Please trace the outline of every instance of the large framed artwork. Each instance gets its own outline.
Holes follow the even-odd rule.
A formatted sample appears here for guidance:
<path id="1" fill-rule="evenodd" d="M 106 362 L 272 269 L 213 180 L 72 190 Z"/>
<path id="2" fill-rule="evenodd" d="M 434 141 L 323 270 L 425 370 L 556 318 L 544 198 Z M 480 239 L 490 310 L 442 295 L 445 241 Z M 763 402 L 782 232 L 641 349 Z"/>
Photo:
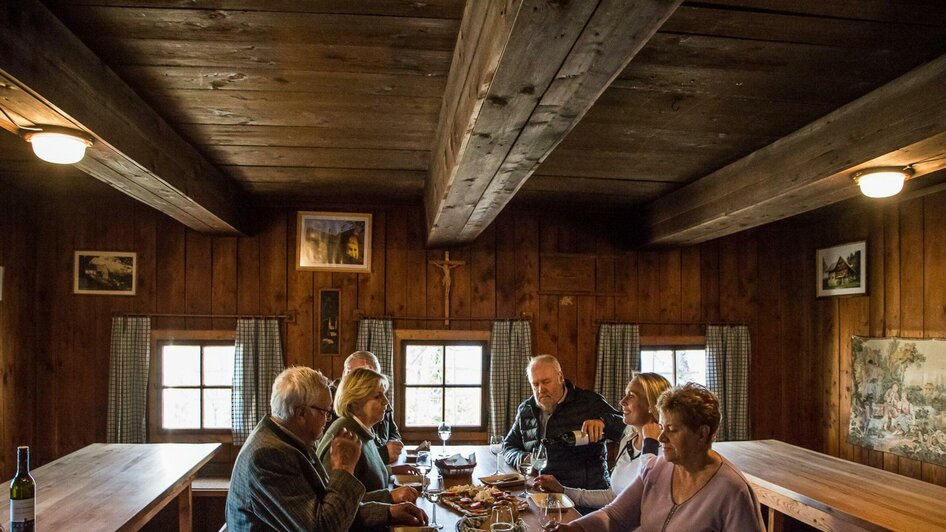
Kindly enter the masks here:
<path id="1" fill-rule="evenodd" d="M 136 295 L 136 263 L 137 253 L 131 252 L 92 251 L 76 251 L 74 258 L 74 294 L 110 295 Z"/>
<path id="2" fill-rule="evenodd" d="M 320 289 L 319 294 L 319 353 L 323 355 L 339 355 L 339 351 L 340 331 L 339 326 L 340 304 L 340 289 Z"/>
<path id="3" fill-rule="evenodd" d="M 853 336 L 852 341 L 852 363 L 853 377 L 851 413 L 848 440 L 853 444 L 926 462 L 946 465 L 946 340 L 891 338 L 872 338 Z"/>
<path id="4" fill-rule="evenodd" d="M 348 213 L 300 211 L 298 215 L 297 234 L 297 270 L 312 270 L 369 273 L 371 269 L 371 243 L 372 215 L 368 213 Z"/>
<path id="5" fill-rule="evenodd" d="M 845 295 L 866 294 L 867 288 L 866 241 L 857 241 L 827 248 L 818 249 L 816 253 L 816 267 L 818 271 L 816 297 L 823 297 Z"/>

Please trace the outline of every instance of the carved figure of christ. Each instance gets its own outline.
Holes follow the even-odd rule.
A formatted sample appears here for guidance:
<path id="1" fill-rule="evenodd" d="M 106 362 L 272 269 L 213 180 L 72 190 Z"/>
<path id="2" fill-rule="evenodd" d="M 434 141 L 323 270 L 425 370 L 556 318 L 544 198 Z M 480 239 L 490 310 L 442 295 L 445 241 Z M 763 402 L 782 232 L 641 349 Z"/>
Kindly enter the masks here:
<path id="1" fill-rule="evenodd" d="M 452 280 L 451 279 L 451 270 L 465 264 L 465 261 L 451 260 L 449 256 L 449 251 L 445 251 L 443 260 L 431 260 L 429 262 L 439 269 L 440 269 L 443 277 L 442 279 L 444 300 L 444 325 L 449 327 L 450 307 L 450 293 Z"/>

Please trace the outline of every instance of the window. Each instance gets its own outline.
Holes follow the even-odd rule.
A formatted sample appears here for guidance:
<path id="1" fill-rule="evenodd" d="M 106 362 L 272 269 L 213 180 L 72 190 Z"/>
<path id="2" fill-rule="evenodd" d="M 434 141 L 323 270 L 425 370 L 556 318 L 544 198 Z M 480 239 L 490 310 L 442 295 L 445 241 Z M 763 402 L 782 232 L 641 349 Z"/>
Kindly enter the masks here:
<path id="1" fill-rule="evenodd" d="M 186 436 L 217 435 L 208 441 L 221 441 L 220 436 L 229 435 L 232 424 L 231 415 L 232 381 L 234 362 L 234 333 L 230 331 L 153 331 L 152 373 L 149 415 L 150 441 L 201 441 Z"/>
<path id="2" fill-rule="evenodd" d="M 641 355 L 641 371 L 657 373 L 665 377 L 672 385 L 684 384 L 688 382 L 695 382 L 706 386 L 706 357 L 704 348 L 684 347 L 667 347 L 665 348 L 642 348 Z"/>
<path id="3" fill-rule="evenodd" d="M 396 407 L 397 419 L 403 432 L 432 432 L 443 420 L 451 425 L 455 433 L 484 431 L 488 412 L 487 386 L 488 366 L 488 331 L 397 331 L 398 343 Z"/>

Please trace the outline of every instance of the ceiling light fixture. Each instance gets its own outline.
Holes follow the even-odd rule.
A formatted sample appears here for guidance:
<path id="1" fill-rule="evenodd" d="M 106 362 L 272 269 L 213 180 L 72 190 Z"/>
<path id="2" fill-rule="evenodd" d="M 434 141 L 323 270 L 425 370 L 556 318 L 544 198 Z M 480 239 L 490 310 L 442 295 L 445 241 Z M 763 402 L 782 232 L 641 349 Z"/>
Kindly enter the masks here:
<path id="1" fill-rule="evenodd" d="M 30 143 L 36 156 L 45 161 L 58 164 L 72 164 L 81 161 L 87 148 L 93 145 L 93 141 L 89 136 L 78 130 L 56 126 L 38 125 L 36 129 L 24 130 L 21 136 Z"/>
<path id="2" fill-rule="evenodd" d="M 8 114 L 6 110 L 0 107 L 0 112 L 16 129 L 17 134 L 32 145 L 34 153 L 41 159 L 48 162 L 59 164 L 72 164 L 80 161 L 84 156 L 86 149 L 93 145 L 93 140 L 88 134 L 76 129 L 52 125 L 38 124 L 27 126 L 21 126 Z M 21 116 L 24 120 L 28 120 Z"/>
<path id="3" fill-rule="evenodd" d="M 851 176 L 854 182 L 859 186 L 862 193 L 866 196 L 873 198 L 884 198 L 892 196 L 900 192 L 905 181 L 914 175 L 913 165 L 901 166 L 873 167 L 856 171 Z"/>

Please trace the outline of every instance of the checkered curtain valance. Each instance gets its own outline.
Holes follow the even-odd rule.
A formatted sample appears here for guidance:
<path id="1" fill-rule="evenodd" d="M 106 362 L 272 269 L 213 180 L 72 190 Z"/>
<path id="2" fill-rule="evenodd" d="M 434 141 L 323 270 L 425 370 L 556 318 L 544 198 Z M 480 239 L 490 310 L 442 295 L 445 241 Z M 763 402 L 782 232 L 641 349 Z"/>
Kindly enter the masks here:
<path id="1" fill-rule="evenodd" d="M 232 401 L 232 433 L 234 445 L 241 445 L 259 421 L 271 413 L 270 402 L 271 388 L 275 379 L 283 369 L 283 358 L 280 328 L 278 319 L 238 319 L 235 340 L 235 354 Z"/>
<path id="2" fill-rule="evenodd" d="M 394 344 L 393 323 L 391 319 L 362 319 L 359 323 L 358 333 L 356 341 L 356 350 L 368 351 L 374 354 L 379 359 L 382 374 L 388 377 L 389 383 L 387 395 L 389 400 L 393 406 L 395 383 L 393 373 Z"/>
<path id="3" fill-rule="evenodd" d="M 531 392 L 525 373 L 525 369 L 532 354 L 531 343 L 531 324 L 527 321 L 506 320 L 493 322 L 490 344 L 490 384 L 489 388 L 490 402 L 489 427 L 490 434 L 505 436 L 513 423 L 519 403 L 528 397 Z"/>
<path id="4" fill-rule="evenodd" d="M 612 406 L 618 405 L 623 397 L 627 383 L 631 380 L 633 373 L 640 369 L 641 352 L 639 326 L 635 324 L 603 324 L 599 327 L 595 384 L 595 390 L 605 398 Z"/>
<path id="5" fill-rule="evenodd" d="M 112 318 L 107 423 L 107 443 L 145 443 L 147 438 L 146 423 L 147 390 L 150 356 L 150 318 L 117 316 Z"/>
<path id="6" fill-rule="evenodd" d="M 717 441 L 749 440 L 750 436 L 749 401 L 749 376 L 751 347 L 748 326 L 710 326 L 706 328 L 707 387 L 717 394 L 722 412 L 722 420 L 717 436 Z"/>

